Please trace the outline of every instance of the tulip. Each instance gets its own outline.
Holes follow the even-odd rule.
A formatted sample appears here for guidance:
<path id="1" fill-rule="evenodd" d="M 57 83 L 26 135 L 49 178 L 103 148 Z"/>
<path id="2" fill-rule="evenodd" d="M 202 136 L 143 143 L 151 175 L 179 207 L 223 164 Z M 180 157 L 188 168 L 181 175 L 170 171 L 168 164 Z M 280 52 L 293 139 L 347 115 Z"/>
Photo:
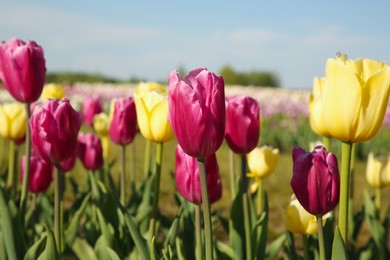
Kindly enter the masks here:
<path id="1" fill-rule="evenodd" d="M 111 121 L 109 129 L 109 134 L 112 141 L 117 144 L 122 145 L 126 145 L 131 143 L 134 139 L 137 130 L 136 125 L 137 127 L 136 109 L 134 101 L 132 97 L 127 98 L 118 100 L 114 100 L 111 104 L 111 113 L 110 115 Z"/>
<path id="2" fill-rule="evenodd" d="M 89 126 L 93 126 L 93 122 L 94 116 L 102 112 L 103 110 L 103 102 L 101 98 L 92 96 L 87 96 L 84 101 L 82 109 L 82 113 L 84 122 Z"/>
<path id="3" fill-rule="evenodd" d="M 61 173 L 65 173 L 70 171 L 74 168 L 76 161 L 76 150 L 73 155 L 69 158 L 65 160 L 60 163 L 60 167 Z"/>
<path id="4" fill-rule="evenodd" d="M 194 204 L 200 205 L 202 202 L 202 197 L 200 181 L 200 172 L 198 163 L 196 158 L 187 155 L 179 145 L 177 145 L 175 155 L 176 159 L 175 170 L 175 174 L 176 186 L 178 190 L 182 197 Z M 205 165 L 206 163 L 206 175 L 209 195 L 211 203 L 218 201 L 222 195 L 222 187 L 221 180 L 219 174 L 219 169 L 217 161 L 215 154 L 206 157 Z"/>
<path id="5" fill-rule="evenodd" d="M 110 121 L 109 117 L 106 113 L 102 112 L 94 116 L 93 121 L 93 127 L 99 137 L 106 136 L 108 136 L 109 132 Z"/>
<path id="6" fill-rule="evenodd" d="M 166 88 L 160 84 L 159 84 L 155 82 L 140 82 L 138 85 L 138 86 L 135 91 L 135 94 L 139 96 L 141 96 L 145 93 L 153 91 L 157 91 L 163 93 L 167 92 L 166 91 Z"/>
<path id="7" fill-rule="evenodd" d="M 315 78 L 314 80 L 313 87 L 313 91 L 310 95 L 309 104 L 309 116 L 311 129 L 317 134 L 321 136 L 328 137 L 330 137 L 330 133 L 329 133 L 326 125 L 323 119 L 322 112 L 323 108 L 321 95 L 323 87 L 325 84 L 325 78 L 320 78 L 322 79 Z"/>
<path id="8" fill-rule="evenodd" d="M 30 126 L 32 130 L 32 142 L 35 149 L 43 159 L 54 164 L 62 162 L 72 156 L 77 146 L 77 138 L 81 123 L 81 115 L 71 107 L 68 99 L 63 99 L 61 100 L 48 100 L 43 103 L 41 107 L 35 110 L 30 120 Z"/>
<path id="9" fill-rule="evenodd" d="M 85 134 L 80 134 L 78 138 L 78 142 L 77 153 L 85 168 L 89 170 L 95 170 L 100 169 L 103 165 L 103 151 L 101 142 L 99 138 L 95 135 L 91 133 Z"/>
<path id="10" fill-rule="evenodd" d="M 30 176 L 29 181 L 28 188 L 30 192 L 38 193 L 46 191 L 50 185 L 52 181 L 52 177 L 53 167 L 50 163 L 44 160 L 37 156 L 32 155 L 30 161 Z M 23 180 L 25 169 L 25 156 L 23 156 L 21 162 L 20 176 L 21 180 Z"/>
<path id="11" fill-rule="evenodd" d="M 42 93 L 42 97 L 44 100 L 51 99 L 61 99 L 65 97 L 65 92 L 64 94 L 63 86 L 60 84 L 50 83 L 52 84 L 47 84 L 43 89 Z"/>
<path id="12" fill-rule="evenodd" d="M 258 102 L 254 99 L 250 97 L 238 97 L 234 96 L 226 99 L 226 123 L 225 138 L 229 147 L 236 153 L 241 154 L 246 154 L 253 150 L 257 145 L 259 139 L 260 129 L 260 110 Z"/>
<path id="13" fill-rule="evenodd" d="M 375 157 L 373 153 L 369 153 L 367 161 L 366 170 L 366 178 L 368 183 L 372 186 L 376 188 L 382 188 L 390 185 L 390 155 L 387 160 L 383 157 Z"/>
<path id="14" fill-rule="evenodd" d="M 138 123 L 141 133 L 145 138 L 154 142 L 161 143 L 167 142 L 172 139 L 174 135 L 171 127 L 168 121 L 168 102 L 167 95 L 160 92 L 154 91 L 148 91 L 139 96 L 135 92 L 134 96 L 134 100 L 136 105 L 136 108 Z"/>
<path id="15" fill-rule="evenodd" d="M 355 143 L 368 141 L 376 135 L 382 124 L 385 114 L 389 98 L 390 90 L 390 67 L 385 63 L 365 58 L 354 60 L 337 58 L 339 59 L 328 59 L 326 66 L 326 75 L 325 86 L 323 86 L 321 98 L 324 109 L 322 111 L 324 123 L 330 135 L 341 141 L 349 143 Z"/>
<path id="16" fill-rule="evenodd" d="M 0 42 L 0 77 L 6 88 L 13 98 L 22 103 L 31 103 L 37 100 L 41 94 L 45 80 L 45 76 L 46 70 L 43 50 L 36 42 L 32 41 L 25 42 L 15 38 L 13 38 L 6 42 Z"/>
<path id="17" fill-rule="evenodd" d="M 225 105 L 224 82 L 222 77 L 215 74 L 204 69 L 200 68 L 192 71 L 183 79 L 177 71 L 172 71 L 169 75 L 169 94 L 168 98 L 169 108 L 168 118 L 177 139 L 183 150 L 189 155 L 195 157 L 206 157 L 216 152 L 222 144 L 225 131 Z"/>
<path id="18" fill-rule="evenodd" d="M 293 197 L 290 202 L 287 208 L 286 216 L 285 221 L 286 227 L 290 232 L 305 235 L 312 235 L 318 232 L 318 228 L 317 221 L 316 217 L 305 210 L 296 198 Z"/>
<path id="19" fill-rule="evenodd" d="M 25 109 L 23 105 L 15 102 L 16 103 L 0 104 L 0 134 L 4 137 L 10 139 L 14 141 L 20 140 L 24 138 L 26 133 L 26 113 Z"/>
<path id="20" fill-rule="evenodd" d="M 322 216 L 336 207 L 339 201 L 340 187 L 340 180 L 336 155 L 327 152 L 325 148 L 321 146 L 317 146 L 312 152 L 307 152 L 303 149 L 299 147 L 294 147 L 292 152 L 293 162 L 293 176 L 291 182 L 291 186 L 297 198 L 302 206 L 311 214 L 317 216 Z"/>

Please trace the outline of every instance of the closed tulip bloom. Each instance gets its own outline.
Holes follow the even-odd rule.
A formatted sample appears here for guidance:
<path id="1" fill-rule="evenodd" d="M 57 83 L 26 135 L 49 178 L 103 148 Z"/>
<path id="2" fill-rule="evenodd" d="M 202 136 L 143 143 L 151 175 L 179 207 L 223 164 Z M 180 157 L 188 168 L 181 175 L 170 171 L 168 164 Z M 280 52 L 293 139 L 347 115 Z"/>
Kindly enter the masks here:
<path id="1" fill-rule="evenodd" d="M 135 136 L 137 132 L 137 124 L 136 107 L 132 96 L 124 99 L 114 100 L 111 105 L 111 112 L 110 116 L 111 120 L 109 131 L 110 139 L 115 143 L 121 145 L 125 145 L 129 144 L 133 141 Z"/>
<path id="2" fill-rule="evenodd" d="M 88 170 L 95 170 L 100 169 L 103 165 L 103 151 L 101 142 L 98 136 L 91 133 L 85 134 L 80 134 L 78 138 L 78 142 L 77 153 L 84 166 Z"/>
<path id="3" fill-rule="evenodd" d="M 272 174 L 276 167 L 278 163 L 279 159 L 279 150 L 268 146 L 261 146 L 263 147 L 258 147 L 254 149 L 249 153 L 247 155 L 247 160 L 249 171 L 248 177 L 252 177 L 263 178 L 267 177 Z"/>
<path id="4" fill-rule="evenodd" d="M 53 163 L 59 163 L 67 159 L 72 156 L 77 146 L 77 140 L 78 134 L 81 124 L 81 115 L 75 110 L 71 106 L 68 99 L 59 100 L 55 99 L 45 101 L 41 106 L 35 110 L 30 120 L 32 143 L 35 149 L 42 158 Z"/>
<path id="5" fill-rule="evenodd" d="M 166 88 L 160 84 L 159 84 L 155 82 L 140 82 L 135 90 L 135 94 L 139 95 L 137 96 L 141 96 L 145 93 L 153 91 L 157 91 L 162 93 L 166 93 Z"/>
<path id="6" fill-rule="evenodd" d="M 366 178 L 368 183 L 372 186 L 376 188 L 382 188 L 390 185 L 390 156 L 386 159 L 383 157 L 375 157 L 373 153 L 369 153 L 367 161 L 366 170 Z"/>
<path id="7" fill-rule="evenodd" d="M 63 86 L 60 84 L 51 83 L 44 86 L 42 93 L 42 97 L 44 100 L 51 99 L 61 99 L 65 97 L 65 92 L 64 94 Z"/>
<path id="8" fill-rule="evenodd" d="M 15 141 L 24 139 L 26 131 L 26 113 L 25 109 L 23 105 L 15 102 L 16 103 L 6 103 L 0 105 L 0 134 L 4 137 Z"/>
<path id="9" fill-rule="evenodd" d="M 76 161 L 76 151 L 75 151 L 72 156 L 65 160 L 60 163 L 60 169 L 62 173 L 65 173 L 70 171 L 74 168 Z"/>
<path id="10" fill-rule="evenodd" d="M 101 97 L 87 96 L 84 101 L 83 103 L 82 110 L 83 119 L 84 123 L 92 127 L 93 123 L 94 116 L 102 112 L 103 110 L 103 101 Z"/>
<path id="11" fill-rule="evenodd" d="M 340 187 L 340 180 L 337 159 L 335 155 L 327 152 L 325 148 L 321 146 L 317 146 L 312 152 L 307 152 L 303 149 L 299 147 L 294 147 L 292 152 L 293 162 L 293 176 L 291 182 L 291 186 L 297 198 L 302 206 L 310 213 L 316 216 L 322 216 L 336 207 L 339 201 Z"/>
<path id="12" fill-rule="evenodd" d="M 226 121 L 224 83 L 223 78 L 202 68 L 191 71 L 185 78 L 181 77 L 177 71 L 172 71 L 169 75 L 169 94 L 168 98 L 169 108 L 168 118 L 177 139 L 183 150 L 189 155 L 195 157 L 206 157 L 216 152 L 222 144 L 225 131 L 225 122 Z"/>
<path id="13" fill-rule="evenodd" d="M 187 155 L 179 145 L 177 145 L 176 150 L 176 158 L 175 175 L 176 185 L 179 192 L 186 200 L 198 205 L 202 203 L 201 185 L 200 182 L 199 167 L 197 159 L 191 156 Z M 221 180 L 219 174 L 219 169 L 217 161 L 215 154 L 206 157 L 205 163 L 206 167 L 206 176 L 207 180 L 210 203 L 216 202 L 221 198 L 222 194 L 222 187 Z"/>
<path id="14" fill-rule="evenodd" d="M 0 42 L 0 77 L 6 88 L 13 98 L 22 103 L 31 103 L 37 100 L 40 96 L 44 85 L 46 69 L 45 64 L 44 54 L 42 49 L 36 42 L 32 41 L 25 42 L 15 38 L 13 38 L 6 42 Z"/>
<path id="15" fill-rule="evenodd" d="M 285 224 L 288 231 L 299 234 L 306 235 L 312 235 L 317 233 L 318 229 L 317 219 L 316 216 L 311 214 L 304 209 L 297 199 L 293 197 L 288 205 L 285 217 Z"/>
<path id="16" fill-rule="evenodd" d="M 147 139 L 152 141 L 161 143 L 166 142 L 172 139 L 174 135 L 171 127 L 168 121 L 168 99 L 167 95 L 157 91 L 150 91 L 144 93 L 141 95 L 134 94 L 134 99 L 136 106 L 138 125 L 140 129 L 141 134 Z"/>
<path id="17" fill-rule="evenodd" d="M 258 102 L 254 99 L 250 97 L 238 97 L 235 96 L 226 98 L 226 123 L 225 138 L 228 145 L 236 154 L 246 154 L 253 150 L 257 145 L 259 139 L 260 129 L 260 110 Z"/>
<path id="18" fill-rule="evenodd" d="M 310 96 L 309 103 L 309 117 L 311 129 L 312 129 L 314 133 L 321 136 L 330 137 L 330 133 L 328 132 L 327 127 L 323 119 L 323 116 L 322 111 L 324 108 L 322 104 L 322 100 L 321 95 L 322 89 L 325 84 L 325 78 L 315 78 L 314 81 L 313 86 L 313 90 Z"/>
<path id="19" fill-rule="evenodd" d="M 374 137 L 381 127 L 385 114 L 389 99 L 390 89 L 390 68 L 387 64 L 366 58 L 362 59 L 352 60 L 339 58 L 337 59 L 328 59 L 326 66 L 326 83 L 322 90 L 322 105 L 325 109 L 322 110 L 324 122 L 331 136 L 332 136 L 343 142 L 351 142 L 355 143 L 367 141 Z"/>
<path id="20" fill-rule="evenodd" d="M 109 132 L 110 121 L 109 116 L 105 113 L 103 112 L 96 115 L 95 116 L 93 120 L 93 127 L 96 132 L 100 137 L 103 136 L 108 136 Z"/>
<path id="21" fill-rule="evenodd" d="M 29 191 L 32 192 L 37 193 L 46 191 L 50 185 L 52 181 L 53 165 L 37 156 L 31 156 L 30 163 L 30 175 L 28 187 Z M 21 161 L 20 176 L 21 180 L 23 180 L 25 169 L 25 156 L 23 156 Z"/>

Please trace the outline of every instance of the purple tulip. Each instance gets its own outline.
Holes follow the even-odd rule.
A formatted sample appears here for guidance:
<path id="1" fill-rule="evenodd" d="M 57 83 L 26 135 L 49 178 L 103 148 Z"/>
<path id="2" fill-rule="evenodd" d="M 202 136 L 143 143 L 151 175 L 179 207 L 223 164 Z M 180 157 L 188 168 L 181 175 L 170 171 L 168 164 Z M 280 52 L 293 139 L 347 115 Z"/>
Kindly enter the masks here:
<path id="1" fill-rule="evenodd" d="M 201 186 L 200 181 L 199 165 L 197 159 L 186 154 L 178 144 L 176 150 L 176 156 L 175 175 L 176 185 L 179 192 L 185 199 L 195 204 L 200 205 L 202 202 Z M 210 203 L 216 202 L 221 198 L 222 194 L 222 187 L 216 155 L 212 154 L 206 158 L 205 162 L 206 168 L 206 176 L 207 180 Z"/>
<path id="2" fill-rule="evenodd" d="M 30 175 L 28 187 L 29 191 L 32 192 L 37 193 L 46 191 L 50 185 L 52 181 L 53 165 L 37 156 L 31 156 L 30 163 Z M 20 176 L 22 182 L 23 180 L 25 168 L 25 156 L 23 156 L 21 161 Z"/>
<path id="3" fill-rule="evenodd" d="M 87 96 L 84 101 L 83 103 L 82 112 L 84 122 L 89 126 L 93 126 L 93 120 L 94 116 L 102 112 L 103 110 L 103 101 L 101 97 Z"/>
<path id="4" fill-rule="evenodd" d="M 192 71 L 183 79 L 177 71 L 172 71 L 169 75 L 169 97 L 168 95 L 169 111 L 168 118 L 177 139 L 183 150 L 189 155 L 195 157 L 206 157 L 216 152 L 222 144 L 225 131 L 225 105 L 224 82 L 222 77 L 201 68 Z"/>
<path id="5" fill-rule="evenodd" d="M 225 139 L 229 147 L 237 154 L 246 154 L 253 150 L 257 145 L 259 139 L 260 129 L 260 110 L 258 102 L 254 99 L 250 97 L 238 97 L 234 96 L 226 98 L 226 122 Z"/>
<path id="6" fill-rule="evenodd" d="M 76 152 L 74 152 L 72 156 L 65 160 L 60 163 L 60 167 L 61 173 L 65 173 L 70 171 L 74 168 L 76 161 Z"/>
<path id="7" fill-rule="evenodd" d="M 334 209 L 337 205 L 339 201 L 340 185 L 340 181 L 337 158 L 333 153 L 327 153 L 325 148 L 321 146 L 316 146 L 312 152 L 307 152 L 303 149 L 299 147 L 294 147 L 292 152 L 293 162 L 293 176 L 291 182 L 291 186 L 297 198 L 306 211 L 316 216 L 321 216 Z"/>
<path id="8" fill-rule="evenodd" d="M 113 106 L 113 111 L 111 111 L 112 114 L 112 118 L 109 129 L 109 134 L 112 141 L 117 144 L 121 145 L 125 145 L 129 144 L 133 141 L 135 136 L 137 132 L 137 126 L 136 107 L 134 101 L 132 97 L 128 97 L 128 98 L 116 100 Z"/>
<path id="9" fill-rule="evenodd" d="M 78 138 L 78 142 L 77 153 L 84 166 L 88 170 L 95 170 L 100 169 L 103 165 L 103 151 L 101 143 L 99 137 L 91 133 L 85 134 L 80 134 Z"/>
<path id="10" fill-rule="evenodd" d="M 56 99 L 46 101 L 38 108 L 36 108 L 30 120 L 32 143 L 35 149 L 43 159 L 52 163 L 59 163 L 69 158 L 74 154 L 77 144 L 78 133 L 81 125 L 81 115 L 75 110 L 71 106 L 68 99 L 58 100 Z"/>
<path id="11" fill-rule="evenodd" d="M 42 49 L 36 42 L 32 41 L 25 42 L 15 38 L 13 38 L 6 42 L 0 42 L 0 78 L 3 82 L 7 90 L 13 98 L 22 103 L 31 103 L 37 100 L 40 96 L 44 86 L 46 69 L 45 64 L 44 54 Z"/>

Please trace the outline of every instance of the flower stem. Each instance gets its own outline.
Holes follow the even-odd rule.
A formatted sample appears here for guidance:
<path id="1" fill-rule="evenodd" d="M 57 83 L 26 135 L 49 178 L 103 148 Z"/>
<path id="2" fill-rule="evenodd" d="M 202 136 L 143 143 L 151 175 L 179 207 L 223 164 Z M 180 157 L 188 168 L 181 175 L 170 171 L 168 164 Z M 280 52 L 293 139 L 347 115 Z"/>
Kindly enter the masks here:
<path id="1" fill-rule="evenodd" d="M 308 239 L 307 235 L 302 235 L 303 242 L 304 252 L 304 260 L 309 260 L 309 246 Z"/>
<path id="2" fill-rule="evenodd" d="M 246 175 L 246 166 L 247 162 L 246 159 L 246 155 L 241 155 L 241 181 L 242 189 L 243 207 L 244 219 L 245 235 L 246 255 L 246 259 L 250 260 L 254 259 L 252 257 L 252 249 L 251 230 L 251 225 L 249 212 L 249 208 L 248 187 L 248 181 Z"/>
<path id="3" fill-rule="evenodd" d="M 202 260 L 203 258 L 202 244 L 201 227 L 201 206 L 199 205 L 195 205 L 195 220 L 196 238 L 196 259 Z"/>
<path id="4" fill-rule="evenodd" d="M 20 212 L 20 216 L 24 216 L 25 211 L 26 207 L 26 203 L 28 192 L 28 186 L 30 175 L 30 163 L 31 157 L 30 159 L 31 151 L 31 147 L 30 126 L 29 122 L 30 116 L 30 105 L 28 102 L 26 105 L 25 103 L 26 117 L 26 131 L 25 152 L 25 159 L 26 157 L 24 176 L 22 186 L 21 194 L 20 207 L 19 205 Z"/>
<path id="5" fill-rule="evenodd" d="M 151 155 L 151 141 L 147 139 L 146 140 L 145 147 L 144 164 L 144 178 L 145 180 L 149 178 L 150 177 L 150 173 Z"/>
<path id="6" fill-rule="evenodd" d="M 323 136 L 322 139 L 322 141 L 323 145 L 328 152 L 330 152 L 330 143 L 331 139 L 328 137 Z"/>
<path id="7" fill-rule="evenodd" d="M 161 171 L 162 158 L 163 150 L 163 143 L 157 143 L 156 160 L 155 174 L 154 193 L 152 209 L 150 224 L 150 231 L 149 229 L 150 236 L 150 240 L 152 240 L 156 233 L 156 225 L 158 212 L 159 194 L 160 187 Z"/>
<path id="8" fill-rule="evenodd" d="M 318 230 L 318 238 L 319 246 L 320 256 L 320 260 L 325 260 L 325 252 L 324 235 L 322 221 L 322 216 L 317 216 Z"/>
<path id="9" fill-rule="evenodd" d="M 15 190 L 16 186 L 15 164 L 15 143 L 13 140 L 9 140 L 9 147 L 8 169 L 7 188 L 10 188 L 12 195 Z"/>
<path id="10" fill-rule="evenodd" d="M 131 155 L 130 160 L 131 166 L 130 179 L 131 191 L 133 192 L 135 189 L 136 174 L 136 144 L 134 141 L 131 145 L 130 143 L 131 149 Z"/>
<path id="11" fill-rule="evenodd" d="M 213 258 L 213 247 L 212 228 L 210 208 L 210 203 L 209 198 L 207 181 L 206 174 L 205 158 L 198 158 L 198 161 L 200 173 L 200 178 L 202 198 L 203 217 L 204 221 L 205 239 L 205 250 L 206 260 L 212 260 Z"/>
<path id="12" fill-rule="evenodd" d="M 57 249 L 60 252 L 62 252 L 62 226 L 63 226 L 61 222 L 62 218 L 61 214 L 62 210 L 62 185 L 61 181 L 62 179 L 60 175 L 60 168 L 59 164 L 55 164 L 54 179 L 54 233 Z"/>
<path id="13" fill-rule="evenodd" d="M 341 170 L 340 191 L 339 214 L 339 224 L 340 232 L 345 244 L 347 244 L 348 228 L 348 214 L 349 206 L 348 208 L 349 200 L 349 180 L 350 170 L 351 158 L 352 144 L 342 142 L 342 157 Z"/>
<path id="14" fill-rule="evenodd" d="M 236 193 L 235 186 L 235 168 L 234 157 L 234 153 L 230 148 L 229 151 L 229 157 L 230 175 L 230 180 L 231 196 L 233 201 L 235 198 Z"/>
<path id="15" fill-rule="evenodd" d="M 258 181 L 257 198 L 258 202 L 257 214 L 260 216 L 263 210 L 263 201 L 264 189 L 263 178 L 260 178 L 256 181 Z"/>
<path id="16" fill-rule="evenodd" d="M 375 187 L 375 206 L 378 212 L 380 212 L 381 204 L 381 188 L 377 187 L 376 189 Z"/>
<path id="17" fill-rule="evenodd" d="M 125 145 L 121 145 L 121 166 L 120 185 L 120 204 L 121 202 L 122 206 L 125 206 L 126 200 L 126 178 L 126 158 L 125 160 L 126 154 L 126 147 Z"/>

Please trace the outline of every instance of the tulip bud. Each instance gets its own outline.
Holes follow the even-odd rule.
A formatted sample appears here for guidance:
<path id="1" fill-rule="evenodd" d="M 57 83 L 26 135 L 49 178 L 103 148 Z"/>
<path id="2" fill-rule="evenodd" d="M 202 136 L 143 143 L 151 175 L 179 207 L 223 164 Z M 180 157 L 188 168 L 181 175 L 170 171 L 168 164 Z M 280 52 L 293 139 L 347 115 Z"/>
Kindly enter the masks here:
<path id="1" fill-rule="evenodd" d="M 291 182 L 291 186 L 297 198 L 302 206 L 310 213 L 316 216 L 322 216 L 336 207 L 339 201 L 340 185 L 340 180 L 337 159 L 335 155 L 327 152 L 325 148 L 321 146 L 317 146 L 312 152 L 307 152 L 303 149 L 299 147 L 294 147 L 292 152 L 293 162 L 293 176 Z"/>
<path id="2" fill-rule="evenodd" d="M 37 100 L 41 94 L 45 80 L 45 75 L 46 71 L 44 55 L 42 48 L 33 41 L 25 42 L 15 38 L 13 38 L 6 42 L 0 42 L 0 77 L 6 88 L 13 98 L 22 103 L 31 103 Z"/>
<path id="3" fill-rule="evenodd" d="M 202 202 L 201 186 L 200 181 L 199 165 L 197 159 L 186 154 L 180 146 L 181 145 L 177 145 L 176 150 L 176 156 L 175 175 L 176 185 L 179 192 L 185 199 L 195 204 L 200 205 Z M 205 163 L 206 169 L 206 174 L 210 203 L 216 202 L 221 198 L 222 194 L 222 187 L 221 180 L 219 174 L 219 169 L 217 161 L 215 154 L 206 157 Z"/>
<path id="4" fill-rule="evenodd" d="M 246 154 L 253 150 L 257 145 L 259 139 L 260 129 L 260 110 L 258 102 L 254 99 L 250 97 L 228 97 L 226 100 L 226 123 L 225 138 L 228 145 L 236 154 Z"/>
<path id="5" fill-rule="evenodd" d="M 89 170 L 95 170 L 100 169 L 103 165 L 103 151 L 100 139 L 95 135 L 91 133 L 85 134 L 80 134 L 78 138 L 78 142 L 77 153 L 85 168 Z"/>
<path id="6" fill-rule="evenodd" d="M 179 144 L 188 155 L 196 157 L 206 157 L 216 152 L 222 144 L 225 131 L 225 121 L 226 117 L 225 106 L 224 82 L 222 77 L 215 74 L 204 69 L 200 68 L 192 71 L 183 79 L 177 71 L 172 71 L 169 75 L 169 94 L 168 98 L 169 108 L 168 118 Z"/>
<path id="7" fill-rule="evenodd" d="M 36 108 L 30 120 L 31 136 L 34 148 L 44 160 L 54 163 L 59 163 L 67 159 L 73 155 L 77 145 L 77 138 L 81 123 L 81 115 L 71 107 L 68 99 L 57 100 L 56 99 L 46 101 L 38 108 Z"/>
<path id="8" fill-rule="evenodd" d="M 100 137 L 104 136 L 108 136 L 109 132 L 110 121 L 109 116 L 105 113 L 102 112 L 94 116 L 93 123 L 93 127 L 96 132 Z"/>
<path id="9" fill-rule="evenodd" d="M 390 185 L 390 155 L 387 159 L 387 160 L 383 157 L 375 157 L 373 153 L 369 153 L 367 161 L 366 170 L 366 178 L 368 183 L 372 186 L 376 188 L 382 188 Z"/>
<path id="10" fill-rule="evenodd" d="M 249 153 L 247 155 L 247 160 L 249 171 L 248 177 L 264 178 L 269 176 L 273 172 L 276 167 L 278 163 L 279 157 L 279 150 L 273 148 L 269 146 L 261 146 L 263 147 L 258 147 L 254 149 Z"/>
<path id="11" fill-rule="evenodd" d="M 137 132 L 137 122 L 136 109 L 134 101 L 132 97 L 127 98 L 118 100 L 113 100 L 111 104 L 111 112 L 110 117 L 111 121 L 109 130 L 109 134 L 112 141 L 117 144 L 121 145 L 125 145 L 129 144 L 133 141 L 135 136 Z"/>
<path id="12" fill-rule="evenodd" d="M 0 104 L 0 134 L 4 137 L 16 141 L 23 140 L 25 136 L 26 130 L 26 113 L 25 109 L 23 105 L 15 102 L 16 103 Z"/>
<path id="13" fill-rule="evenodd" d="M 29 191 L 32 192 L 37 193 L 46 191 L 50 185 L 52 181 L 53 165 L 37 156 L 31 156 L 30 163 L 30 175 L 28 187 Z M 25 156 L 23 156 L 21 161 L 20 176 L 22 182 L 23 178 L 25 169 Z"/>
<path id="14" fill-rule="evenodd" d="M 287 230 L 294 233 L 305 235 L 311 235 L 316 234 L 318 229 L 317 218 L 305 210 L 296 198 L 293 196 L 287 208 L 285 219 L 285 222 Z"/>
<path id="15" fill-rule="evenodd" d="M 94 116 L 102 112 L 103 110 L 103 100 L 99 97 L 87 96 L 84 101 L 83 103 L 82 112 L 84 122 L 89 126 L 93 125 Z"/>
<path id="16" fill-rule="evenodd" d="M 61 99 L 65 97 L 65 92 L 64 94 L 63 86 L 60 84 L 50 83 L 52 84 L 47 84 L 43 89 L 42 93 L 42 97 L 44 100 L 51 99 Z"/>

